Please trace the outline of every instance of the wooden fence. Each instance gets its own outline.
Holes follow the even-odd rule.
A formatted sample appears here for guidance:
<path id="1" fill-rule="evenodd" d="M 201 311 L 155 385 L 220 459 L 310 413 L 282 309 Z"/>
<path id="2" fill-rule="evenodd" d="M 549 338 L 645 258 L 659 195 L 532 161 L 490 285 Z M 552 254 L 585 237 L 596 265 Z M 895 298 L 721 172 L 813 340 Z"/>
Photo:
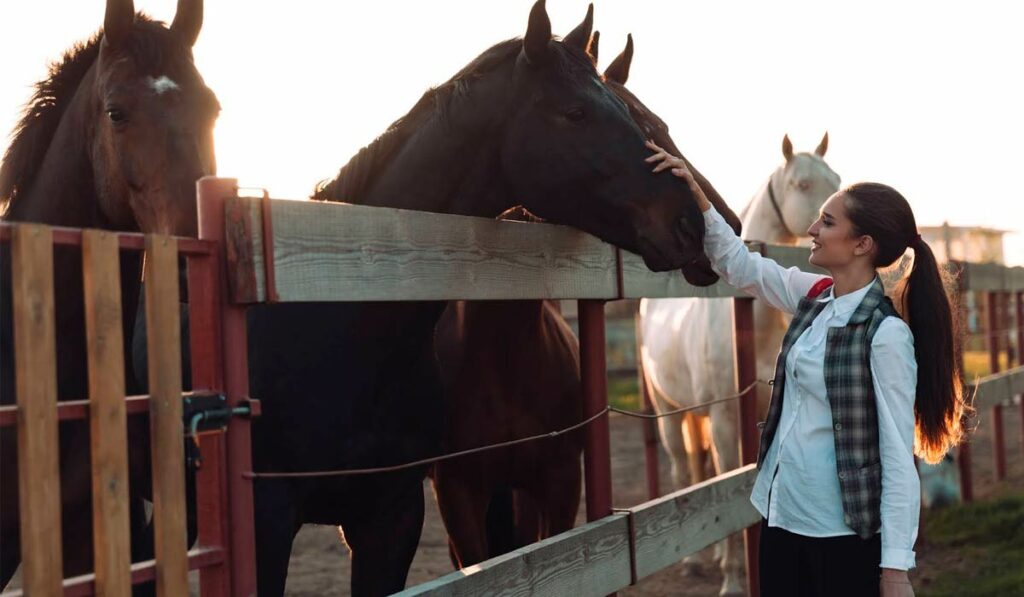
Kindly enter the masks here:
<path id="1" fill-rule="evenodd" d="M 586 398 L 585 417 L 598 413 L 605 405 L 603 301 L 647 297 L 735 298 L 738 372 L 737 389 L 754 381 L 751 300 L 721 283 L 703 289 L 689 285 L 678 272 L 651 273 L 639 258 L 573 229 L 545 224 L 532 224 L 348 205 L 238 197 L 235 180 L 206 178 L 199 182 L 200 241 L 215 257 L 226 259 L 226 288 L 233 308 L 208 317 L 192 338 L 194 361 L 197 343 L 208 342 L 226 349 L 210 357 L 196 384 L 226 391 L 233 405 L 247 394 L 244 344 L 227 338 L 244 338 L 244 305 L 267 301 L 387 301 L 477 299 L 580 299 L 581 357 Z M 465 594 L 598 595 L 622 589 L 739 530 L 746 529 L 748 573 L 756 596 L 756 513 L 749 502 L 756 437 L 752 391 L 739 400 L 745 467 L 630 509 L 612 511 L 607 417 L 588 426 L 585 459 L 588 525 L 408 590 L 404 594 Z M 158 363 L 150 409 L 156 427 L 155 444 L 174 465 L 156 476 L 162 501 L 155 510 L 166 547 L 151 569 L 165 586 L 165 594 L 181 594 L 186 568 L 250 560 L 241 584 L 228 585 L 224 578 L 205 575 L 202 588 L 220 594 L 250 594 L 252 559 L 251 486 L 233 485 L 248 469 L 248 427 L 238 427 L 210 448 L 228 455 L 203 503 L 230 504 L 234 519 L 205 518 L 200 527 L 200 549 L 187 557 L 182 546 L 181 443 L 180 389 L 171 378 L 178 347 L 167 304 L 176 270 L 170 240 L 150 238 L 146 248 L 154 252 L 153 279 L 163 279 L 168 292 L 147 292 L 151 372 Z M 22 283 L 17 290 L 18 352 L 19 381 L 31 374 L 46 382 L 18 388 L 17 417 L 22 459 L 32 458 L 33 467 L 21 466 L 25 533 L 26 589 L 31 594 L 59 594 L 62 587 L 49 571 L 60 546 L 56 461 L 57 408 L 53 383 L 52 274 L 42 267 L 51 248 L 45 227 L 20 227 L 14 238 Z M 96 488 L 120 487 L 111 497 L 97 498 L 99 563 L 115 562 L 110 573 L 97 569 L 95 579 L 77 583 L 91 589 L 125 581 L 126 538 L 123 439 L 103 426 L 94 445 Z M 1024 287 L 1024 269 L 964 264 L 963 287 L 998 294 L 1015 293 L 1019 315 Z M 90 390 L 92 424 L 124 426 L 123 388 L 99 384 Z M 1024 388 L 1024 367 L 979 382 L 978 405 L 997 407 Z M 108 269 L 87 263 L 86 291 L 98 293 L 90 304 L 107 306 L 90 315 L 90 326 L 110 326 Z M 806 249 L 761 245 L 761 252 L 782 264 L 807 267 Z M 90 343 L 90 362 L 108 370 L 119 357 L 120 342 Z M 215 278 L 190 298 L 218 302 L 219 285 Z M 107 240 L 102 259 L 111 259 Z"/>
<path id="2" fill-rule="evenodd" d="M 398 300 L 579 299 L 584 368 L 596 366 L 587 357 L 587 344 L 601 343 L 586 322 L 588 305 L 616 299 L 685 297 L 736 298 L 738 315 L 749 310 L 750 300 L 723 283 L 704 288 L 689 286 L 678 272 L 651 273 L 638 256 L 621 251 L 577 230 L 554 225 L 514 222 L 351 205 L 229 197 L 225 210 L 228 230 L 229 282 L 233 299 L 241 303 L 276 301 L 393 301 Z M 605 511 L 588 503 L 588 525 L 411 589 L 402 594 L 472 595 L 481 594 L 607 594 L 631 584 L 759 520 L 748 499 L 753 477 L 754 442 L 746 442 L 743 468 L 630 509 L 610 511 L 610 486 L 594 480 L 593 448 L 607 455 L 607 426 L 599 438 L 591 429 L 586 457 L 588 501 L 593 493 L 607 494 Z M 1024 269 L 961 263 L 963 288 L 1007 293 L 1024 291 Z M 1021 392 L 1024 369 L 1018 369 L 979 381 L 979 406 L 998 404 Z M 783 265 L 807 268 L 807 249 L 762 245 L 754 247 Z M 753 381 L 753 342 L 739 342 L 739 361 L 748 363 L 736 386 L 741 388 Z M 751 438 L 754 421 L 742 402 L 745 435 Z M 757 561 L 748 536 L 748 568 Z M 737 333 L 750 333 L 750 319 L 738 325 Z M 597 412 L 590 402 L 586 414 Z"/>

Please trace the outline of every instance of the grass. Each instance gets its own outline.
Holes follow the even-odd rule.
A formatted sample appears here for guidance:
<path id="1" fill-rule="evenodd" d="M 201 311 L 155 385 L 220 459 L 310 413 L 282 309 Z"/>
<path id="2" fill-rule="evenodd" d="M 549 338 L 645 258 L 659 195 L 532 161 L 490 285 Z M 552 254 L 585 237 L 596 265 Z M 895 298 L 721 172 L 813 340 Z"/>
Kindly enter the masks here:
<path id="1" fill-rule="evenodd" d="M 609 404 L 618 408 L 640 411 L 642 410 L 642 402 L 639 396 L 637 379 L 634 375 L 627 377 L 611 377 L 608 381 L 608 396 Z"/>
<path id="2" fill-rule="evenodd" d="M 1024 494 L 1005 496 L 994 500 L 954 506 L 927 515 L 923 526 L 929 552 L 936 552 L 940 565 L 934 576 L 923 582 L 915 582 L 916 594 L 922 597 L 979 597 L 1015 595 L 1024 595 Z"/>
<path id="3" fill-rule="evenodd" d="M 965 379 L 970 383 L 977 377 L 989 375 L 991 371 L 989 360 L 989 355 L 987 351 L 965 351 L 963 354 Z M 1005 371 L 1009 366 L 1006 351 L 1000 353 L 1000 370 Z"/>

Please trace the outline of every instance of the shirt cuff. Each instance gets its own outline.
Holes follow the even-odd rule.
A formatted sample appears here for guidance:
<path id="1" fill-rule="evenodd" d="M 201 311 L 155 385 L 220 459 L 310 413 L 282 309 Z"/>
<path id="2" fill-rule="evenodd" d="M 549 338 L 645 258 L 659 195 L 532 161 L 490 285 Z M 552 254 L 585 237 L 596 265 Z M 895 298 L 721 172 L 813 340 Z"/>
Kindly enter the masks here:
<path id="1" fill-rule="evenodd" d="M 712 205 L 709 209 L 703 212 L 706 233 L 708 232 L 713 228 L 715 223 L 720 221 L 724 223 L 724 219 Z"/>
<path id="2" fill-rule="evenodd" d="M 911 550 L 892 548 L 883 548 L 881 552 L 881 560 L 880 567 L 902 570 L 908 570 L 916 566 L 915 557 L 915 552 Z"/>

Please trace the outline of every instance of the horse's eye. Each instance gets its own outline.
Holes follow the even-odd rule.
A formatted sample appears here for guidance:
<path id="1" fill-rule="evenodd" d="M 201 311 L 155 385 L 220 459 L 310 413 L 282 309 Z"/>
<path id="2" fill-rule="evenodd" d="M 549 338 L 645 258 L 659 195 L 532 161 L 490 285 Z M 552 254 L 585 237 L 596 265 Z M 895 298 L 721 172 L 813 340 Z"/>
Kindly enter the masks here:
<path id="1" fill-rule="evenodd" d="M 127 120 L 127 116 L 125 112 L 117 108 L 110 108 L 105 111 L 113 124 L 124 124 Z"/>
<path id="2" fill-rule="evenodd" d="M 566 112 L 566 117 L 569 121 L 574 122 L 582 122 L 586 116 L 584 111 L 580 108 L 573 108 Z"/>

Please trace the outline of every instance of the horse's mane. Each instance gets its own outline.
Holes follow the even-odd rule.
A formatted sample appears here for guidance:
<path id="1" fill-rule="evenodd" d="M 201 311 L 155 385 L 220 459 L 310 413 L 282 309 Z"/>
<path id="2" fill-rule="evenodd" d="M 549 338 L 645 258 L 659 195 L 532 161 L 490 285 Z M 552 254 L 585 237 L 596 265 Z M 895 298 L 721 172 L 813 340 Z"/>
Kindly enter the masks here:
<path id="1" fill-rule="evenodd" d="M 519 55 L 523 42 L 521 38 L 513 38 L 496 44 L 482 53 L 446 82 L 425 92 L 419 100 L 407 114 L 392 123 L 385 132 L 359 151 L 348 163 L 341 168 L 333 179 L 319 181 L 311 195 L 312 200 L 358 202 L 382 170 L 418 129 L 429 119 L 436 118 L 443 122 L 447 121 L 452 100 L 468 95 L 472 82 L 491 72 Z M 558 53 L 593 69 L 593 64 L 585 54 L 562 44 L 554 44 L 565 51 Z M 567 70 L 568 61 L 557 61 L 559 67 Z"/>
<path id="2" fill-rule="evenodd" d="M 35 178 L 63 115 L 73 100 L 77 89 L 98 56 L 103 33 L 101 29 L 86 41 L 77 43 L 65 51 L 61 59 L 52 63 L 47 77 L 35 85 L 35 91 L 24 109 L 22 116 L 11 134 L 11 142 L 0 165 L 0 213 L 9 212 L 12 205 L 29 189 Z M 162 44 L 158 43 L 152 33 L 156 30 L 167 31 L 166 25 L 138 12 L 130 41 L 133 59 L 139 64 L 159 67 L 163 61 Z"/>

